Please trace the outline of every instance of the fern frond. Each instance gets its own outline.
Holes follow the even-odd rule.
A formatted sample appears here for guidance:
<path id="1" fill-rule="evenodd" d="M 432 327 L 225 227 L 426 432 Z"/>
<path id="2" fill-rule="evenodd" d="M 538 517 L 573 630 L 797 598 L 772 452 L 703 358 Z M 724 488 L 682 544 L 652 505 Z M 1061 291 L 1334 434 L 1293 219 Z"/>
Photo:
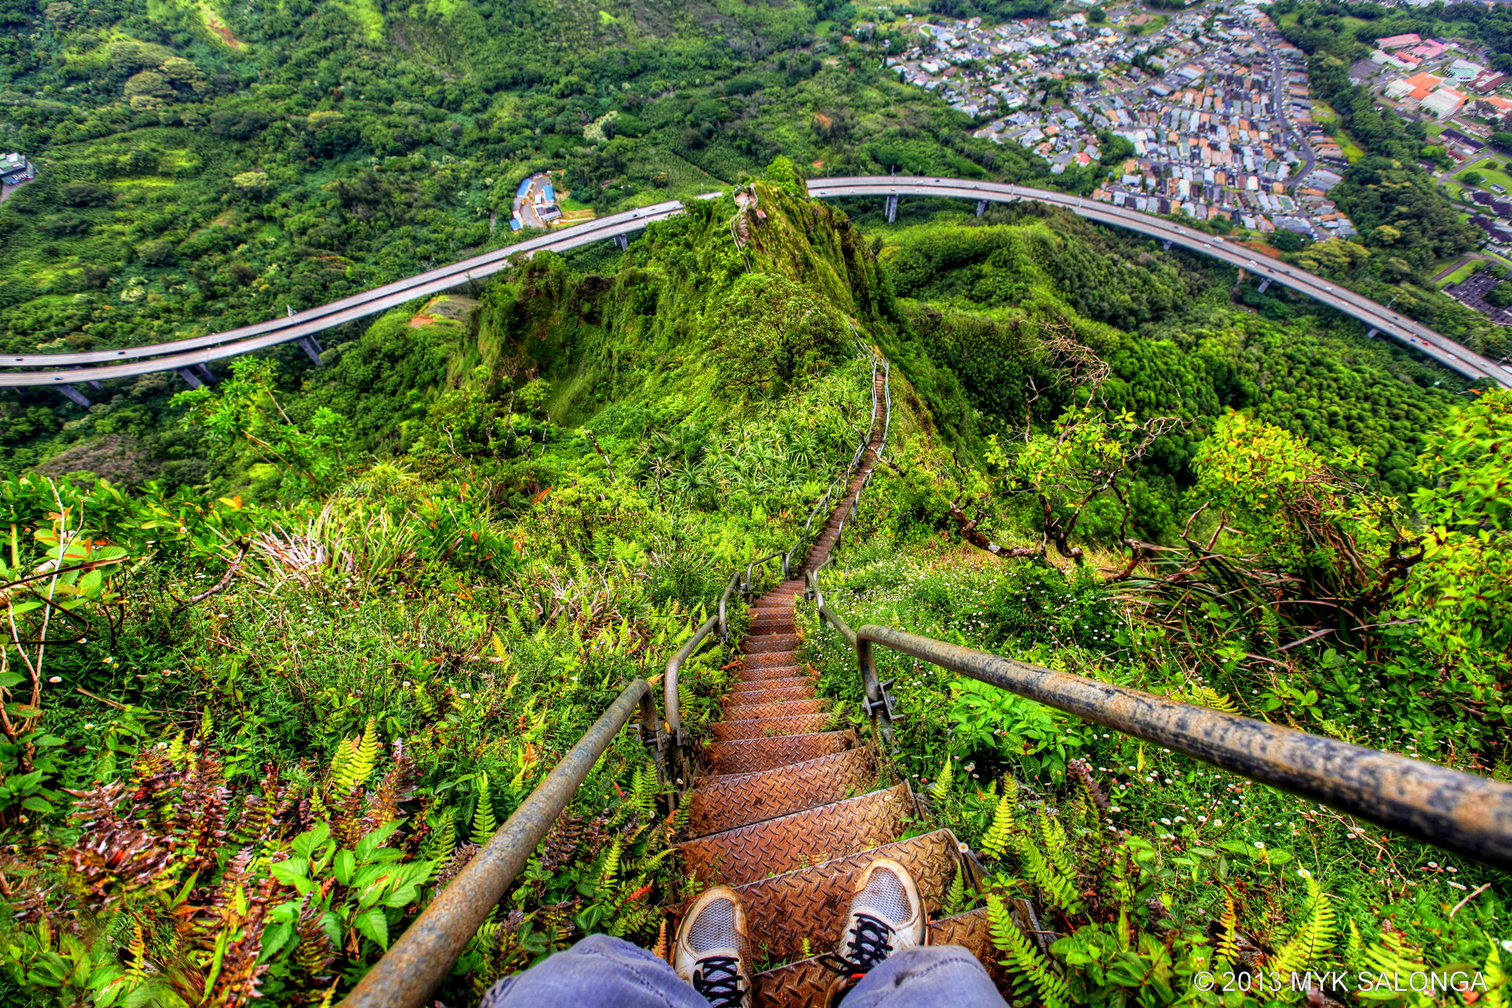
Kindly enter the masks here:
<path id="1" fill-rule="evenodd" d="M 965 871 L 958 867 L 947 892 L 944 902 L 945 915 L 952 916 L 960 912 L 965 902 L 966 897 L 965 878 Z"/>
<path id="2" fill-rule="evenodd" d="M 429 860 L 442 860 L 450 857 L 457 846 L 457 833 L 455 817 L 449 812 L 444 810 L 426 820 L 431 829 L 423 844 L 423 856 Z"/>
<path id="3" fill-rule="evenodd" d="M 1241 713 L 1232 699 L 1228 694 L 1220 693 L 1210 687 L 1204 686 L 1197 690 L 1197 699 L 1200 704 L 1229 714 L 1237 715 Z"/>
<path id="4" fill-rule="evenodd" d="M 1232 962 L 1238 961 L 1239 951 L 1237 943 L 1237 917 L 1235 905 L 1232 895 L 1226 893 L 1224 910 L 1220 916 L 1221 931 L 1217 943 L 1218 954 Z"/>
<path id="5" fill-rule="evenodd" d="M 947 755 L 935 782 L 930 789 L 930 795 L 937 802 L 943 801 L 949 794 L 953 780 L 953 760 L 951 756 Z"/>
<path id="6" fill-rule="evenodd" d="M 1036 815 L 1043 843 L 1043 848 L 1050 862 L 1062 877 L 1073 878 L 1077 872 L 1077 866 L 1073 857 L 1072 844 L 1064 828 L 1056 818 L 1047 814 L 1042 810 Z"/>
<path id="7" fill-rule="evenodd" d="M 349 794 L 364 785 L 375 769 L 382 747 L 374 720 L 370 718 L 364 732 L 350 740 L 342 740 L 334 757 L 329 776 L 332 793 L 338 795 Z"/>
<path id="8" fill-rule="evenodd" d="M 1067 1008 L 1071 998 L 1069 986 L 1053 969 L 1013 921 L 1007 905 L 1000 895 L 988 895 L 989 931 L 994 944 L 1007 957 L 1000 962 L 1017 975 L 1016 993 L 1022 995 L 1031 987 L 1036 991 L 1044 1008 Z"/>
<path id="9" fill-rule="evenodd" d="M 1004 793 L 997 803 L 992 823 L 981 842 L 982 850 L 992 859 L 1001 859 L 1008 850 L 1015 827 L 1014 812 L 1017 796 L 1017 788 L 1005 778 Z"/>
<path id="10" fill-rule="evenodd" d="M 1027 875 L 1050 901 L 1068 916 L 1079 915 L 1083 909 L 1078 892 L 1071 878 L 1061 872 L 1040 847 L 1033 836 L 1026 834 L 1019 834 L 1015 846 Z"/>
<path id="11" fill-rule="evenodd" d="M 599 878 L 600 886 L 607 886 L 615 879 L 619 870 L 623 847 L 620 839 L 616 838 L 611 844 L 605 854 Z"/>
<path id="12" fill-rule="evenodd" d="M 1512 979 L 1502 965 L 1497 940 L 1491 939 L 1488 957 L 1481 972 L 1487 986 L 1482 993 L 1481 1004 L 1484 1008 L 1509 1008 L 1512 1003 Z"/>
<path id="13" fill-rule="evenodd" d="M 1319 957 L 1334 944 L 1336 918 L 1330 901 L 1313 875 L 1302 868 L 1310 899 L 1306 918 L 1290 939 L 1279 948 L 1270 960 L 1269 969 L 1282 976 L 1303 972 L 1316 963 Z"/>
<path id="14" fill-rule="evenodd" d="M 477 776 L 476 805 L 473 817 L 471 842 L 479 846 L 484 846 L 496 831 L 498 826 L 491 796 L 489 779 L 486 773 L 480 772 Z"/>

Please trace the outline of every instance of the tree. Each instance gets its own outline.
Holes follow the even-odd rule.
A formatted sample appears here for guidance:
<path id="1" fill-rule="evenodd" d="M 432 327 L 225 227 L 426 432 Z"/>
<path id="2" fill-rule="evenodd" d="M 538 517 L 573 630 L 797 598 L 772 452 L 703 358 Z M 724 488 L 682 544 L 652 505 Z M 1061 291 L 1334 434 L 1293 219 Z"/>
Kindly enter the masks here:
<path id="1" fill-rule="evenodd" d="M 242 453 L 277 468 L 283 484 L 294 490 L 308 492 L 325 486 L 341 469 L 345 419 L 326 407 L 317 408 L 302 427 L 294 423 L 280 402 L 275 385 L 275 363 L 267 359 L 244 357 L 231 363 L 232 377 L 216 388 L 204 387 L 176 394 L 171 404 L 184 409 L 184 429 L 197 433 L 214 451 Z"/>
<path id="2" fill-rule="evenodd" d="M 1482 187 L 1485 183 L 1485 176 L 1481 173 L 1477 171 L 1468 171 L 1459 176 L 1460 180 L 1467 185 L 1477 187 Z"/>
<path id="3" fill-rule="evenodd" d="M 1303 240 L 1302 236 L 1292 231 L 1284 229 L 1279 229 L 1268 238 L 1269 244 L 1283 252 L 1297 252 L 1303 247 Z"/>
<path id="4" fill-rule="evenodd" d="M 1512 484 L 1512 392 L 1502 389 L 1484 392 L 1474 404 L 1458 412 L 1439 434 L 1431 436 L 1416 469 L 1431 484 L 1413 495 L 1412 503 L 1427 524 L 1424 558 L 1404 584 L 1400 596 L 1410 616 L 1422 621 L 1422 641 L 1435 651 L 1471 667 L 1489 668 L 1501 682 L 1512 682 L 1512 623 L 1506 616 L 1512 609 L 1512 497 L 1505 489 Z M 1512 716 L 1512 704 L 1503 699 L 1499 714 Z"/>

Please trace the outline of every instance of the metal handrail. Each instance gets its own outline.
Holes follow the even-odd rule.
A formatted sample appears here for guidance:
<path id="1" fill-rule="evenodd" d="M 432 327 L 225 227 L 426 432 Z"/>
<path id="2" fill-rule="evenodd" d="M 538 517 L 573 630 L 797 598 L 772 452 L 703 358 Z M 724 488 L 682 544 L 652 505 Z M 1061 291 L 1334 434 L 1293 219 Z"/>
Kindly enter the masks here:
<path id="1" fill-rule="evenodd" d="M 870 623 L 854 630 L 824 603 L 816 569 L 809 578 L 819 614 L 836 629 L 855 652 L 869 714 L 890 740 L 894 698 L 877 674 L 874 645 L 880 645 L 1205 762 L 1503 870 L 1512 870 L 1512 785 L 1434 764 L 1063 672 Z"/>
<path id="2" fill-rule="evenodd" d="M 340 1004 L 342 1008 L 421 1008 L 450 970 L 468 942 L 502 898 L 605 750 L 638 708 L 642 741 L 652 747 L 661 776 L 666 738 L 656 714 L 652 686 L 640 678 L 627 686 L 558 764 L 367 973 Z"/>

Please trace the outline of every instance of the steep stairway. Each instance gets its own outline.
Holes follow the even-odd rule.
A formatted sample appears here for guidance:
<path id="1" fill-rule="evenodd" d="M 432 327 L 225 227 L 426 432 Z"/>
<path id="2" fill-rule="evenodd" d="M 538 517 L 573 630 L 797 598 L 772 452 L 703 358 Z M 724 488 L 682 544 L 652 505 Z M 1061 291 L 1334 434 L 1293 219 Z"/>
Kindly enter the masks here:
<path id="1" fill-rule="evenodd" d="M 704 773 L 687 796 L 689 840 L 679 844 L 690 883 L 688 895 L 717 884 L 732 885 L 742 896 L 753 942 L 756 1008 L 823 1008 L 834 975 L 818 965 L 817 956 L 834 950 L 856 878 L 874 858 L 886 856 L 901 862 L 914 874 L 929 915 L 931 944 L 962 944 L 976 952 L 1001 985 L 1003 978 L 988 933 L 985 910 L 937 920 L 966 850 L 948 829 L 917 833 L 929 818 L 906 783 L 889 781 L 886 762 L 857 727 L 833 717 L 815 691 L 815 671 L 799 662 L 794 606 L 805 585 L 803 574 L 823 563 L 836 543 L 843 519 L 876 459 L 880 422 L 847 491 L 817 538 L 801 572 L 754 601 L 736 680 L 703 752 Z"/>

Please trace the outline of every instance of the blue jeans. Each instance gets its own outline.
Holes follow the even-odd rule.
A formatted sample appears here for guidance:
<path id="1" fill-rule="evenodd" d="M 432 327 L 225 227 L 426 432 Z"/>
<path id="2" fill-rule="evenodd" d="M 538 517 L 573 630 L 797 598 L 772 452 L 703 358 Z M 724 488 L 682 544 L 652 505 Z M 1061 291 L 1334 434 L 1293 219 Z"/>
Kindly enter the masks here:
<path id="1" fill-rule="evenodd" d="M 499 981 L 485 995 L 479 1008 L 709 1008 L 709 1004 L 662 959 L 647 951 L 615 937 L 594 934 L 523 972 Z M 846 995 L 842 1008 L 1006 1008 L 1006 1004 L 977 958 L 961 946 L 910 947 L 891 956 L 871 971 Z"/>

